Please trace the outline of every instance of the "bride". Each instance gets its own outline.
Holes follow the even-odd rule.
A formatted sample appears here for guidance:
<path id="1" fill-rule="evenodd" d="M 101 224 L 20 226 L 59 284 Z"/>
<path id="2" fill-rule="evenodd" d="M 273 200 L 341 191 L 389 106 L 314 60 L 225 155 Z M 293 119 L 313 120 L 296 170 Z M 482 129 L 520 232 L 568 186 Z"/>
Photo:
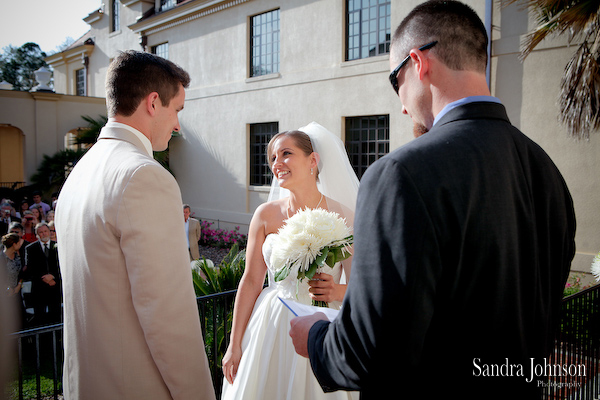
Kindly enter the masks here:
<path id="1" fill-rule="evenodd" d="M 274 266 L 270 266 L 273 239 L 286 220 L 303 208 L 320 208 L 338 213 L 352 228 L 358 184 L 358 180 L 349 162 L 341 140 L 319 124 L 313 122 L 300 130 L 279 133 L 272 138 L 267 148 L 268 158 L 274 177 L 268 201 L 257 208 L 250 224 L 248 239 L 246 268 L 237 292 L 230 343 L 223 360 L 224 383 L 222 396 L 223 400 L 238 399 L 358 399 L 358 392 L 335 392 L 325 394 L 313 374 L 308 359 L 296 355 L 288 333 L 293 315 L 277 297 L 287 298 L 311 305 L 311 299 L 328 302 L 330 307 L 339 309 L 346 290 L 345 282 L 350 273 L 351 257 L 324 273 L 316 274 L 311 281 L 303 280 L 297 288 L 297 278 L 291 274 L 282 281 L 274 282 Z M 269 286 L 263 289 L 267 271 Z"/>

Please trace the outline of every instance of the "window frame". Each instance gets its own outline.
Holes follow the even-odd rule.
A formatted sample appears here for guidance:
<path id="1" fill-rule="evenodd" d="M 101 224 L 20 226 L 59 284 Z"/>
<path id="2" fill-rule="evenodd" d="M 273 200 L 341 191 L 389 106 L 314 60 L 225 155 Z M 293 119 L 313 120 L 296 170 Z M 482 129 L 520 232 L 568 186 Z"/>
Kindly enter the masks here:
<path id="1" fill-rule="evenodd" d="M 370 6 L 366 7 L 362 5 L 366 0 L 345 0 L 345 50 L 344 61 L 352 61 L 385 55 L 389 55 L 389 50 L 391 39 L 391 0 L 377 0 L 377 16 L 375 19 L 371 18 L 365 21 L 363 17 L 366 8 L 372 7 Z M 376 42 L 370 50 L 368 56 L 363 56 L 363 40 L 364 36 L 363 25 L 371 21 L 375 21 L 376 25 L 376 30 L 367 34 L 376 34 Z M 380 7 L 386 7 L 387 14 L 384 16 L 386 27 L 384 27 L 386 40 L 382 42 L 379 36 L 382 34 L 381 23 Z M 351 37 L 350 34 L 352 32 L 351 23 L 351 13 L 359 13 L 359 22 L 352 22 L 357 28 L 359 32 Z M 351 11 L 351 3 L 356 1 L 361 1 L 361 6 L 360 10 L 355 10 Z M 353 40 L 358 40 L 358 45 L 350 47 Z M 351 55 L 352 50 L 358 52 L 358 56 Z M 371 54 L 372 49 L 376 52 Z M 385 3 L 379 4 L 380 1 Z"/>
<path id="2" fill-rule="evenodd" d="M 279 122 L 274 121 L 270 122 L 248 124 L 248 128 L 248 185 L 252 187 L 270 187 L 272 180 L 272 175 L 267 156 L 267 146 L 272 137 L 279 132 Z M 264 132 L 256 132 L 254 128 L 264 128 Z M 260 135 L 260 141 L 255 141 L 254 139 L 257 134 Z M 262 177 L 259 179 L 254 179 L 257 177 Z M 255 171 L 258 168 L 260 172 Z"/>
<path id="3" fill-rule="evenodd" d="M 111 0 L 111 32 L 119 32 L 121 28 L 120 26 L 120 22 L 121 16 L 120 9 L 121 1 L 119 0 Z"/>
<path id="4" fill-rule="evenodd" d="M 380 115 L 372 115 L 345 117 L 345 126 L 344 130 L 345 134 L 345 139 L 344 144 L 351 164 L 359 179 L 360 180 L 369 166 L 380 158 L 390 153 L 390 121 L 389 114 L 382 114 Z M 353 121 L 360 122 L 360 127 L 353 127 Z M 384 120 L 383 126 L 378 124 L 379 120 Z M 358 140 L 354 134 L 358 132 Z M 369 125 L 373 121 L 375 126 Z M 371 147 L 376 151 L 371 152 Z M 380 139 L 382 132 L 384 137 Z M 366 126 L 362 125 L 366 123 Z"/>
<path id="5" fill-rule="evenodd" d="M 169 59 L 169 42 L 164 42 L 156 45 L 154 45 L 150 47 L 151 51 L 150 50 L 151 54 L 154 54 L 165 59 Z M 162 54 L 165 52 L 166 56 Z"/>
<path id="6" fill-rule="evenodd" d="M 74 71 L 75 87 L 75 95 L 80 96 L 86 96 L 87 94 L 86 70 L 86 69 L 85 67 L 81 68 Z M 82 94 L 78 93 L 80 88 L 79 86 L 80 82 L 82 85 Z M 81 79 L 81 81 L 80 81 L 80 75 L 79 77 L 80 72 L 82 74 Z"/>
<path id="7" fill-rule="evenodd" d="M 250 16 L 248 24 L 249 39 L 248 64 L 248 77 L 251 78 L 261 77 L 280 73 L 281 35 L 281 19 L 280 8 L 274 9 Z M 271 42 L 267 42 L 264 46 L 262 43 L 262 36 L 255 36 L 255 19 L 264 15 L 267 19 L 269 14 L 277 12 L 277 27 L 266 33 L 270 35 Z M 271 52 L 267 52 L 263 55 L 261 52 L 257 57 L 255 51 L 256 48 L 260 49 L 263 47 L 271 46 Z M 254 60 L 264 58 L 270 58 L 271 62 L 262 63 L 255 66 Z M 261 40 L 261 42 L 255 47 L 255 40 Z M 272 23 L 273 19 L 266 23 Z M 262 68 L 266 70 L 261 73 Z M 267 24 L 263 23 L 261 26 Z M 276 51 L 274 48 L 276 45 Z"/>

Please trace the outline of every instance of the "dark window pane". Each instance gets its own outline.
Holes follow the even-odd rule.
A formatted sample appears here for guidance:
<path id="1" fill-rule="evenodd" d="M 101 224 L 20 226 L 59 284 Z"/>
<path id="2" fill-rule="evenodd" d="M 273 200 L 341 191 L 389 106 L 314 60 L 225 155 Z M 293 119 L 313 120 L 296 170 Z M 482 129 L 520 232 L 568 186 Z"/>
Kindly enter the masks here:
<path id="1" fill-rule="evenodd" d="M 262 123 L 250 125 L 250 163 L 249 167 L 250 171 L 250 185 L 255 186 L 261 186 L 270 185 L 272 177 L 267 158 L 266 147 L 272 136 L 278 132 L 278 122 L 272 122 L 270 123 Z"/>
<path id="2" fill-rule="evenodd" d="M 360 179 L 368 167 L 376 160 L 389 153 L 389 115 L 377 116 L 350 117 L 346 118 L 346 130 L 345 134 L 346 140 L 346 147 L 350 161 L 359 178 Z"/>
<path id="3" fill-rule="evenodd" d="M 389 46 L 391 33 L 390 23 L 391 7 L 390 0 L 373 0 L 367 1 L 351 0 L 347 0 L 346 31 L 346 41 L 347 45 L 346 52 L 346 60 L 353 60 L 359 58 L 365 58 L 389 53 Z"/>
<path id="4" fill-rule="evenodd" d="M 266 13 L 260 14 L 251 18 L 252 29 L 251 46 L 251 69 L 250 76 L 259 76 L 279 72 L 279 50 L 280 46 L 279 37 L 279 10 L 275 10 Z"/>

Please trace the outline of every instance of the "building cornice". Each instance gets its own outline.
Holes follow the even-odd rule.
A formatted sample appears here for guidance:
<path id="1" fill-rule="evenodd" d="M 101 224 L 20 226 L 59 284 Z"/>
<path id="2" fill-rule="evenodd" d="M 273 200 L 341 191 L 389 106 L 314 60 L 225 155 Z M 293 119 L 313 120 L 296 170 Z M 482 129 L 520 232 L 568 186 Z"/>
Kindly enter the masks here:
<path id="1" fill-rule="evenodd" d="M 212 0 L 198 1 L 198 0 L 183 4 L 128 26 L 135 33 L 146 35 L 150 35 L 191 21 L 247 2 L 252 0 Z"/>
<path id="2" fill-rule="evenodd" d="M 141 2 L 145 3 L 149 3 L 153 4 L 156 2 L 153 0 L 122 0 L 121 3 L 124 6 L 129 7 L 136 4 L 137 3 Z"/>
<path id="3" fill-rule="evenodd" d="M 87 16 L 88 17 L 83 18 L 83 21 L 90 25 L 100 20 L 104 14 L 103 7 L 94 11 Z"/>
<path id="4" fill-rule="evenodd" d="M 72 62 L 77 60 L 77 58 L 81 59 L 86 56 L 89 56 L 93 51 L 95 46 L 92 44 L 86 44 L 70 49 L 66 50 L 62 52 L 51 55 L 45 58 L 46 62 L 53 67 L 56 67 L 68 63 Z"/>

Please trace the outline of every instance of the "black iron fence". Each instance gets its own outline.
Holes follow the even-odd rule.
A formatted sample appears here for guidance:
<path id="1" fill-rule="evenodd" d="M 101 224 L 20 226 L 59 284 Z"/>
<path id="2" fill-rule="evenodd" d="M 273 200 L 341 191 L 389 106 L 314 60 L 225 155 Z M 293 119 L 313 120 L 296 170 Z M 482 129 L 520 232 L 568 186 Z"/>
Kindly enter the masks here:
<path id="1" fill-rule="evenodd" d="M 62 336 L 63 324 L 57 324 L 18 332 L 11 335 L 16 339 L 18 351 L 18 371 L 13 382 L 9 386 L 9 392 L 8 396 L 10 400 L 59 398 L 62 392 L 62 377 L 63 357 Z M 232 290 L 216 294 L 198 297 L 197 300 L 205 346 L 217 398 L 220 398 L 223 379 L 221 367 L 221 360 L 227 348 L 231 326 L 231 312 L 236 290 Z"/>
<path id="2" fill-rule="evenodd" d="M 544 399 L 551 400 L 565 399 L 580 400 L 594 400 L 600 397 L 600 284 L 566 298 L 562 302 L 561 329 L 557 337 L 554 351 L 548 360 L 548 367 L 544 374 L 548 378 L 543 382 L 544 388 Z M 17 339 L 19 360 L 18 377 L 13 384 L 11 399 L 43 399 L 51 398 L 58 399 L 61 392 L 62 370 L 62 324 L 49 326 L 18 332 L 12 335 Z M 228 344 L 231 325 L 231 312 L 236 290 L 197 298 L 204 340 L 217 398 L 220 398 L 223 379 L 221 361 Z M 35 387 L 26 392 L 24 388 L 26 380 Z"/>
<path id="3" fill-rule="evenodd" d="M 544 399 L 553 400 L 561 400 L 598 399 L 600 395 L 600 284 L 565 298 L 562 303 L 560 331 L 555 341 L 555 348 L 547 363 L 543 368 L 548 381 L 542 382 L 544 389 Z"/>

